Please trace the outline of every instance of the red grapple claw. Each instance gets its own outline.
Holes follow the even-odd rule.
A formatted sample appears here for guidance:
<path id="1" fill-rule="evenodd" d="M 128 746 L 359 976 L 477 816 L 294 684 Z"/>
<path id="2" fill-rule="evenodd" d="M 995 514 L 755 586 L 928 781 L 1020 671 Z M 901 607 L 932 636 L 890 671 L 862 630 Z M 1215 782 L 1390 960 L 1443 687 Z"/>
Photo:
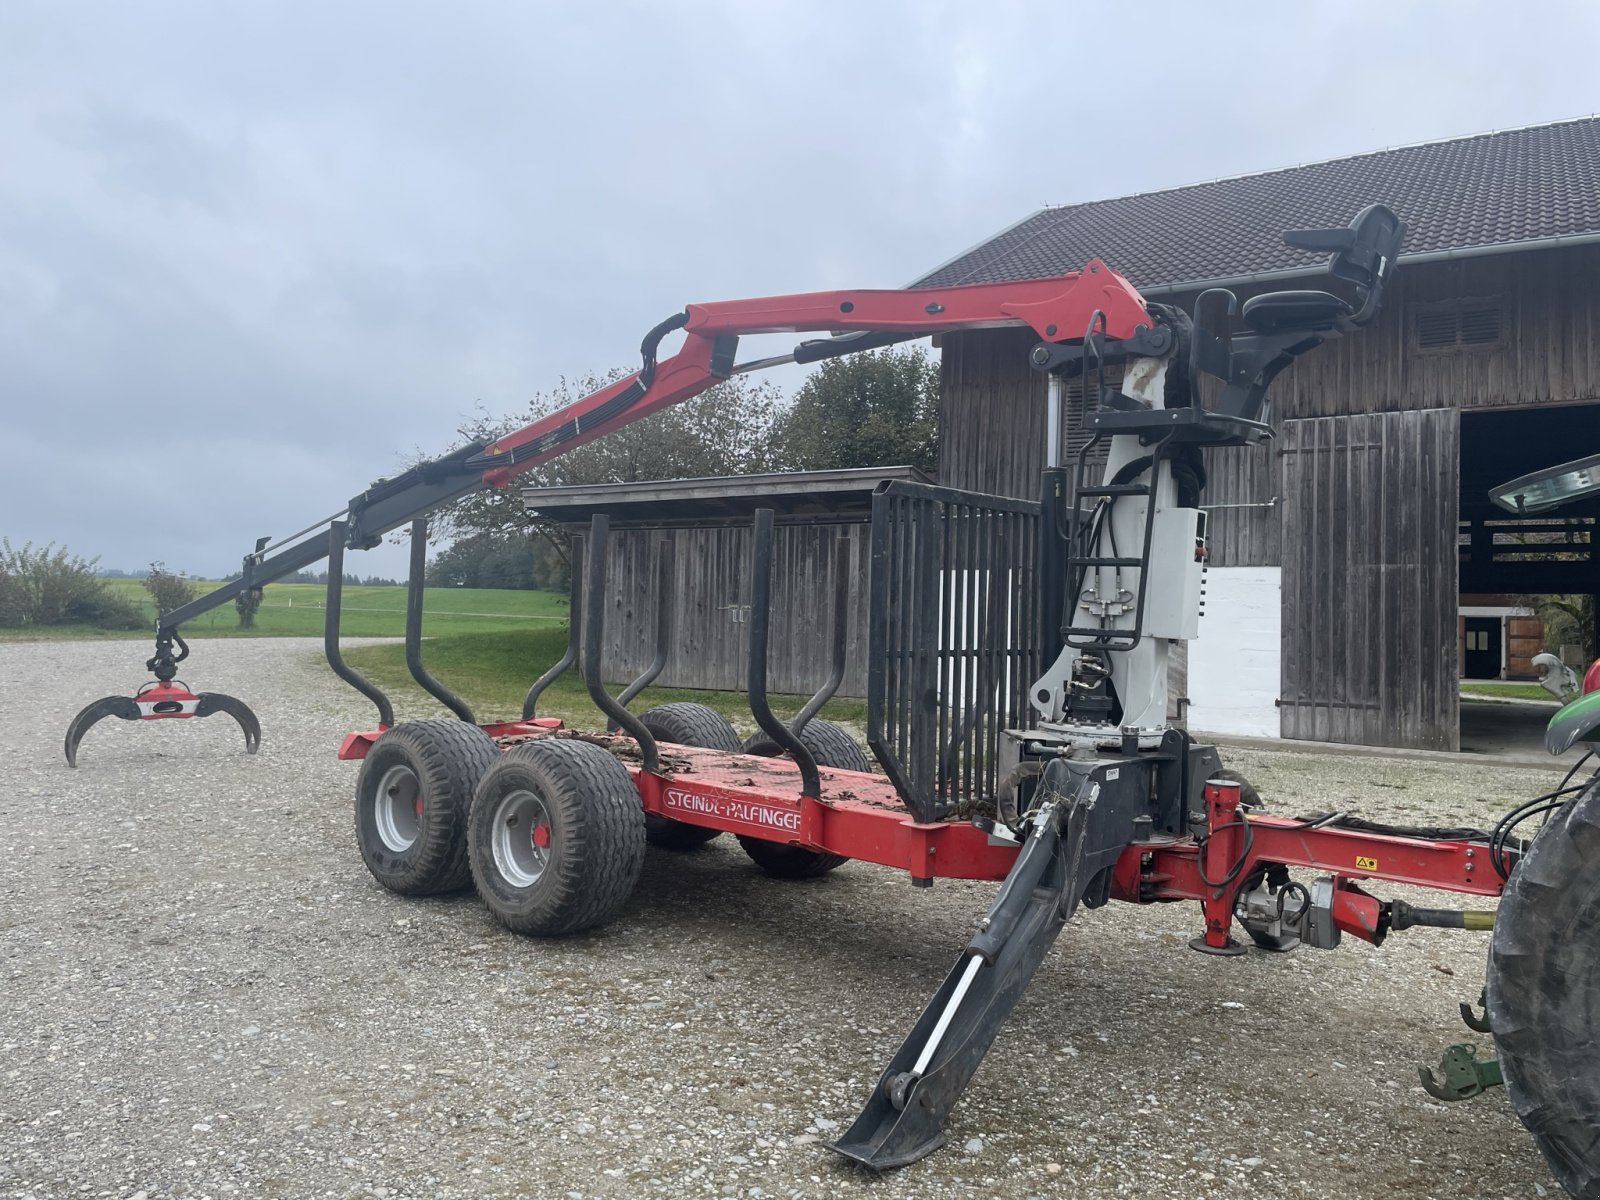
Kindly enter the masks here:
<path id="1" fill-rule="evenodd" d="M 179 682 L 159 681 L 145 685 L 133 697 L 113 696 L 96 701 L 79 712 L 69 725 L 64 744 L 65 756 L 70 767 L 75 767 L 77 751 L 84 736 L 93 725 L 108 717 L 130 720 L 150 720 L 201 717 L 222 713 L 232 716 L 239 724 L 244 734 L 247 753 L 256 753 L 261 740 L 260 722 L 251 709 L 240 700 L 221 693 L 193 693 Z"/>

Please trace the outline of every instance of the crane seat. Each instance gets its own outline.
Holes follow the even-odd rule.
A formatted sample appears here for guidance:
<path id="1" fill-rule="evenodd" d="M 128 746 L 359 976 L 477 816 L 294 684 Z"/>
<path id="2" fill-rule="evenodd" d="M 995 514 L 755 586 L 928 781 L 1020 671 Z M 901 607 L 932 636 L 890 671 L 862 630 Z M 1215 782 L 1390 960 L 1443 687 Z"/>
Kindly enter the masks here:
<path id="1" fill-rule="evenodd" d="M 1255 331 L 1268 333 L 1298 329 L 1319 329 L 1331 326 L 1339 319 L 1352 315 L 1354 311 L 1348 302 L 1330 293 L 1312 290 L 1288 290 L 1257 295 L 1244 303 L 1241 314 L 1246 324 Z"/>

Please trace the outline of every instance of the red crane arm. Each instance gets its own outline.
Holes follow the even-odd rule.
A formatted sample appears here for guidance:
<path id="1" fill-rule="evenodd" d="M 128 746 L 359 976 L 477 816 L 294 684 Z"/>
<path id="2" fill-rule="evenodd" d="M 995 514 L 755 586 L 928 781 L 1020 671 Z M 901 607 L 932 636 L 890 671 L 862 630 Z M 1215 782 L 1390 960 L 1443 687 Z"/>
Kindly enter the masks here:
<path id="1" fill-rule="evenodd" d="M 1048 342 L 1082 342 L 1093 320 L 1108 341 L 1126 340 L 1153 323 L 1141 296 L 1127 280 L 1096 259 L 1082 270 L 1050 278 L 920 289 L 832 291 L 689 305 L 683 314 L 663 323 L 645 339 L 643 369 L 499 439 L 485 450 L 484 484 L 500 488 L 520 473 L 641 418 L 697 395 L 736 372 L 733 358 L 739 335 L 779 332 L 877 333 L 901 339 L 964 330 L 1027 326 Z M 654 346 L 666 332 L 682 328 L 687 338 L 677 353 L 658 364 L 654 360 Z"/>

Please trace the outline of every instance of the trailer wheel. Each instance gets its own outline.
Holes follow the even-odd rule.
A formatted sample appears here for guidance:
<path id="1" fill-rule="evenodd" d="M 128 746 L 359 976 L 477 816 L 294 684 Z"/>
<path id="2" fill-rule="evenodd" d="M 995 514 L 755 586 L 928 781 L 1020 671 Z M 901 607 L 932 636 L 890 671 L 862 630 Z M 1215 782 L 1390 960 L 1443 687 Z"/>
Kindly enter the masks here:
<path id="1" fill-rule="evenodd" d="M 722 714 L 705 705 L 681 702 L 656 706 L 640 714 L 640 720 L 653 735 L 660 740 L 681 745 L 740 753 L 743 747 L 734 728 Z M 680 851 L 692 850 L 720 836 L 721 831 L 647 813 L 645 817 L 646 840 L 650 845 L 665 849 Z"/>
<path id="2" fill-rule="evenodd" d="M 1510 1102 L 1561 1184 L 1573 1197 L 1600 1198 L 1600 964 L 1600 784 L 1593 784 L 1564 811 L 1558 811 L 1539 833 L 1502 893 L 1490 949 L 1487 976 L 1488 1011 Z"/>
<path id="3" fill-rule="evenodd" d="M 516 933 L 556 937 L 589 929 L 610 921 L 628 900 L 641 872 L 645 848 L 643 813 L 632 778 L 616 758 L 599 746 L 570 740 L 550 739 L 523 744 L 507 752 L 481 779 L 473 799 L 467 841 L 472 878 L 482 899 L 496 919 Z"/>
<path id="4" fill-rule="evenodd" d="M 811 850 L 783 843 L 739 835 L 738 840 L 749 857 L 767 874 L 782 879 L 804 879 L 820 877 L 848 861 L 846 857 Z M 813 719 L 802 730 L 800 740 L 811 752 L 820 767 L 865 772 L 870 771 L 870 764 L 863 750 L 851 735 L 841 727 L 825 720 Z M 759 731 L 744 742 L 744 753 L 765 757 L 778 757 L 783 751 L 764 733 Z"/>
<path id="5" fill-rule="evenodd" d="M 427 719 L 403 723 L 384 732 L 373 744 L 362 763 L 356 789 L 355 822 L 358 845 L 367 868 L 381 885 L 402 895 L 420 896 L 460 890 L 471 882 L 466 855 L 466 832 L 473 789 L 500 756 L 495 742 L 472 723 L 451 719 Z"/>

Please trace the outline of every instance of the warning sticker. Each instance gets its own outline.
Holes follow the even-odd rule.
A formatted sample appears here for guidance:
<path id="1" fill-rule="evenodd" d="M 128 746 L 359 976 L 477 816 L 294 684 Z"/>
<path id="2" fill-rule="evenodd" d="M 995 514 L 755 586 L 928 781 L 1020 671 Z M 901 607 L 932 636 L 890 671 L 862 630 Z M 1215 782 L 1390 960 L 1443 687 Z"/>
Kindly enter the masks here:
<path id="1" fill-rule="evenodd" d="M 1355 856 L 1355 869 L 1375 871 L 1378 869 L 1378 861 L 1376 858 L 1364 856 Z"/>
<path id="2" fill-rule="evenodd" d="M 722 822 L 741 824 L 762 832 L 798 833 L 800 826 L 800 814 L 797 808 L 790 808 L 777 804 L 704 795 L 668 788 L 663 793 L 664 807 L 671 813 L 689 814 Z"/>

